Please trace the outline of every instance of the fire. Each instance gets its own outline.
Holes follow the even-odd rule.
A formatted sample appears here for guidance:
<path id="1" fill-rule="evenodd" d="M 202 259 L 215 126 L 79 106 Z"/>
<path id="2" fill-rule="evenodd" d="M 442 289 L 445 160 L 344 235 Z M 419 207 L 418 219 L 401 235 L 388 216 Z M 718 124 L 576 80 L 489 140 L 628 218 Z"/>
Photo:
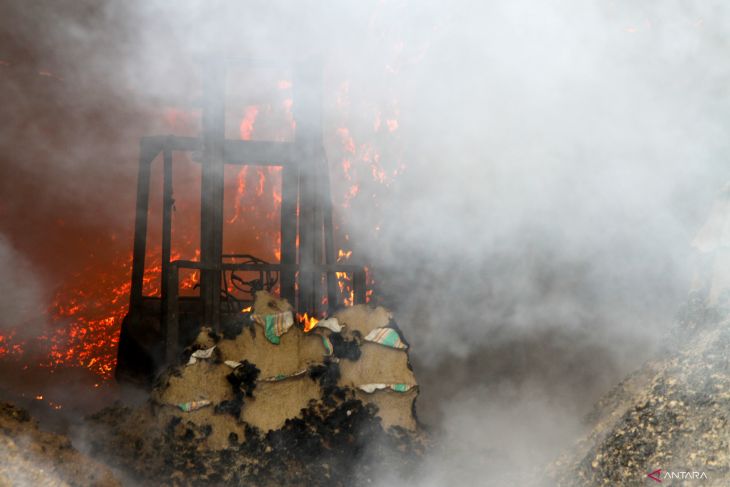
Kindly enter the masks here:
<path id="1" fill-rule="evenodd" d="M 0 358 L 12 356 L 17 356 L 23 354 L 23 348 L 21 344 L 16 342 L 15 339 L 16 332 L 13 330 L 8 334 L 4 336 L 0 334 Z"/>
<path id="2" fill-rule="evenodd" d="M 248 170 L 248 166 L 244 166 L 237 174 L 237 192 L 235 197 L 234 210 L 234 215 L 228 220 L 228 223 L 234 223 L 238 219 L 241 214 L 243 210 L 242 203 L 242 199 L 246 192 L 247 178 Z"/>
<path id="3" fill-rule="evenodd" d="M 352 280 L 350 276 L 346 273 L 342 272 L 336 272 L 336 277 L 338 282 L 338 286 L 343 297 L 343 302 L 345 306 L 352 306 L 354 303 L 354 290 L 352 286 Z"/>
<path id="4" fill-rule="evenodd" d="M 379 204 L 380 197 L 405 169 L 398 150 L 387 150 L 389 144 L 393 147 L 405 125 L 400 121 L 397 100 L 353 100 L 350 94 L 363 92 L 350 81 L 338 81 L 334 95 L 336 111 L 325 129 L 325 140 L 331 160 L 332 196 L 335 209 L 335 237 L 338 241 L 337 262 L 349 262 L 357 252 L 350 248 L 347 215 Z M 33 348 L 47 347 L 47 358 L 41 365 L 49 367 L 70 366 L 85 368 L 103 379 L 110 379 L 115 366 L 119 330 L 129 304 L 131 265 L 131 235 L 119 240 L 117 254 L 101 262 L 93 255 L 88 258 L 89 264 L 60 287 L 47 311 L 51 331 L 34 339 Z M 267 261 L 279 263 L 281 239 L 279 226 L 282 197 L 281 187 L 282 169 L 276 166 L 244 167 L 227 166 L 224 199 L 225 214 L 224 253 L 249 252 Z M 199 260 L 199 210 L 200 166 L 197 162 L 176 159 L 174 181 L 175 211 L 173 215 L 172 259 Z M 293 115 L 292 81 L 278 80 L 275 101 L 242 107 L 232 125 L 234 135 L 244 140 L 265 140 L 290 141 L 295 139 L 296 124 Z M 144 296 L 159 296 L 161 289 L 161 249 L 152 242 L 159 241 L 160 190 L 152 189 L 147 259 L 143 280 Z M 201 119 L 201 111 L 164 106 L 159 115 L 166 132 L 197 136 Z M 0 360 L 23 355 L 28 341 L 19 340 L 15 331 L 0 334 Z M 351 274 L 336 273 L 337 283 L 345 305 L 353 305 L 354 297 Z M 181 271 L 180 293 L 192 293 L 199 283 L 199 273 Z M 307 333 L 315 327 L 320 318 L 305 315 L 297 316 Z M 372 113 L 372 123 L 358 124 L 351 114 Z M 376 238 L 381 222 L 374 222 L 370 231 Z M 368 269 L 365 281 L 371 289 L 374 280 Z M 161 164 L 154 162 L 153 171 L 161 171 Z M 241 312 L 252 312 L 250 305 Z M 367 291 L 368 301 L 373 291 Z M 269 123 L 272 116 L 277 124 Z"/>
<path id="5" fill-rule="evenodd" d="M 53 321 L 56 325 L 56 331 L 51 336 L 39 338 L 50 343 L 46 366 L 80 366 L 88 369 L 104 378 L 111 378 L 116 360 L 116 350 L 118 342 L 118 331 L 122 320 L 127 311 L 130 284 L 129 279 L 131 272 L 131 256 L 119 260 L 111 268 L 116 267 L 116 272 L 94 272 L 94 269 L 86 269 L 56 293 L 50 312 Z M 151 294 L 158 291 L 159 287 L 155 282 L 153 276 L 160 273 L 159 256 L 156 264 L 146 273 L 144 281 L 146 294 Z"/>
<path id="6" fill-rule="evenodd" d="M 301 314 L 297 313 L 297 318 L 299 322 L 303 324 L 304 328 L 303 327 L 305 334 L 315 328 L 317 324 L 320 320 L 313 316 L 309 317 L 307 313 Z"/>
<path id="7" fill-rule="evenodd" d="M 346 251 L 342 249 L 338 250 L 337 262 L 342 262 L 347 260 L 351 257 L 352 253 L 352 250 Z"/>
<path id="8" fill-rule="evenodd" d="M 252 135 L 254 128 L 255 123 L 259 113 L 259 107 L 254 105 L 245 108 L 245 114 L 240 124 L 240 136 L 242 140 L 251 140 Z"/>
<path id="9" fill-rule="evenodd" d="M 49 399 L 44 397 L 42 394 L 34 395 L 34 399 L 37 401 L 43 401 L 45 400 L 47 402 L 48 406 L 56 410 L 59 410 L 63 408 L 63 405 L 59 403 L 53 401 Z"/>

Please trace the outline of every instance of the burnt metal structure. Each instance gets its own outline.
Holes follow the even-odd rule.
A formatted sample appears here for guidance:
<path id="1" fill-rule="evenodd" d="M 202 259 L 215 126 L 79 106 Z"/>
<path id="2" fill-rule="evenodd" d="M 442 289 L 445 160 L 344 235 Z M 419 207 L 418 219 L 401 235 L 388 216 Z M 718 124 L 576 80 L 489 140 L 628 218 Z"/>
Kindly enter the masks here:
<path id="1" fill-rule="evenodd" d="M 227 292 L 226 284 L 234 281 L 249 288 L 270 288 L 278 282 L 281 296 L 294 304 L 299 312 L 316 315 L 323 304 L 323 282 L 326 282 L 327 307 L 332 309 L 341 303 L 335 273 L 345 273 L 352 276 L 354 303 L 364 303 L 366 294 L 365 269 L 361 266 L 336 264 L 333 233 L 329 173 L 322 137 L 322 71 L 320 63 L 311 61 L 295 65 L 293 72 L 293 113 L 296 124 L 295 139 L 292 143 L 225 139 L 225 87 L 229 69 L 269 67 L 270 63 L 228 60 L 209 63 L 204 70 L 203 124 L 201 137 L 155 136 L 141 138 L 129 313 L 123 322 L 118 354 L 117 379 L 151 377 L 159 367 L 176 360 L 182 344 L 204 324 L 218 331 L 230 315 L 241 316 L 241 303 Z M 281 238 L 281 263 L 268 263 L 249 255 L 223 255 L 224 166 L 233 165 L 273 165 L 282 167 Z M 171 260 L 171 242 L 173 199 L 173 154 L 176 150 L 197 153 L 201 165 L 200 261 Z M 163 170 L 161 296 L 143 296 L 143 281 L 146 258 L 151 166 L 161 153 Z M 179 296 L 179 274 L 181 269 L 200 271 L 200 297 Z M 259 272 L 260 279 L 247 282 L 234 274 L 238 272 Z M 225 262 L 232 257 L 243 257 L 245 262 Z"/>

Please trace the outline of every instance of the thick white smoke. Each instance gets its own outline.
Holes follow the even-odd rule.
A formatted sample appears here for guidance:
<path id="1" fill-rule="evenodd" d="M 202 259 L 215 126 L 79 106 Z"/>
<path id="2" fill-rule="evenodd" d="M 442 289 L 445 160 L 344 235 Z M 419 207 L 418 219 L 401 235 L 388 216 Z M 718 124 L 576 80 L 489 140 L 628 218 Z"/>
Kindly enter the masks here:
<path id="1" fill-rule="evenodd" d="M 82 145 L 43 167 L 62 176 L 52 193 L 63 203 L 83 200 L 96 208 L 87 221 L 128 232 L 132 221 L 96 189 L 120 195 L 122 207 L 132 209 L 135 143 L 146 116 L 162 106 L 193 104 L 194 72 L 200 59 L 220 53 L 242 57 L 296 59 L 319 53 L 325 58 L 325 120 L 330 154 L 338 151 L 336 100 L 347 82 L 352 130 L 372 126 L 377 107 L 397 118 L 396 134 L 380 142 L 384 167 L 397 158 L 407 167 L 377 203 L 354 199 L 346 225 L 358 258 L 373 264 L 384 299 L 394 306 L 409 342 L 422 391 L 418 409 L 444 448 L 413 481 L 433 486 L 455 481 L 483 485 L 539 482 L 539 474 L 526 477 L 520 466 L 546 461 L 572 440 L 589 405 L 617 379 L 652 355 L 689 287 L 691 239 L 730 172 L 726 159 L 728 132 L 727 6 L 721 2 L 538 1 L 458 2 L 375 1 L 371 2 L 208 2 L 186 1 L 107 4 L 83 9 L 74 4 L 6 7 L 24 25 L 37 27 L 25 41 L 34 45 L 40 64 L 49 63 L 82 88 L 87 106 L 104 106 L 104 137 L 113 144 L 83 143 L 96 120 L 76 117 L 72 140 Z M 91 160 L 104 153 L 119 164 L 111 173 L 99 170 Z M 63 144 L 50 136 L 49 153 Z M 90 181 L 78 167 L 100 176 Z M 5 28 L 17 42 L 18 29 Z M 6 136 L 2 147 L 14 147 Z"/>

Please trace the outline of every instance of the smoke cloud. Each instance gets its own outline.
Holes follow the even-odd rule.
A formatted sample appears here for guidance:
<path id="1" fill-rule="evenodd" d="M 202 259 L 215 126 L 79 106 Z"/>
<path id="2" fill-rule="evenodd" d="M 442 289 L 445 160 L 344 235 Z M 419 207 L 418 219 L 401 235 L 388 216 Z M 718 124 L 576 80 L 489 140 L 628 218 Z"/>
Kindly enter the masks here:
<path id="1" fill-rule="evenodd" d="M 416 485 L 439 485 L 455 481 L 479 485 L 540 484 L 541 474 L 526 467 L 548 461 L 576 438 L 589 406 L 615 382 L 655 353 L 689 287 L 692 238 L 730 172 L 726 159 L 729 68 L 726 62 L 728 8 L 723 2 L 536 1 L 470 2 L 206 2 L 189 0 L 178 2 L 4 2 L 0 47 L 0 109 L 6 124 L 0 134 L 1 229 L 51 286 L 60 283 L 94 254 L 94 263 L 130 248 L 138 137 L 171 130 L 160 114 L 168 107 L 195 110 L 200 60 L 215 55 L 292 60 L 321 55 L 325 63 L 325 142 L 333 178 L 340 242 L 347 233 L 357 260 L 372 265 L 381 301 L 394 308 L 409 342 L 422 393 L 417 408 L 442 448 L 411 481 Z M 347 197 L 351 184 L 337 172 L 345 158 L 351 162 L 360 185 L 356 197 Z M 2 292 L 1 306 L 25 302 Z M 246 88 L 264 80 L 252 74 Z"/>
<path id="2" fill-rule="evenodd" d="M 3 278 L 0 282 L 0 294 L 3 298 L 2 317 L 0 323 L 0 333 L 7 332 L 21 324 L 26 325 L 19 328 L 18 332 L 22 334 L 27 338 L 38 331 L 36 324 L 45 322 L 44 316 L 38 314 L 38 306 L 48 301 L 48 293 L 43 284 L 42 277 L 38 277 L 38 270 L 23 255 L 13 248 L 4 235 L 0 234 L 0 268 L 4 269 Z"/>

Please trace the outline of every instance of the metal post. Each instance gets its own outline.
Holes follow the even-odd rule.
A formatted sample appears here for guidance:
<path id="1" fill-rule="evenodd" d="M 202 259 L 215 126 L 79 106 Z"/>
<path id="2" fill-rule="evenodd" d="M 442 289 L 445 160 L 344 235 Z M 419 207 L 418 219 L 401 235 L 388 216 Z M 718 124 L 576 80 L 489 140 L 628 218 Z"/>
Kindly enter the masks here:
<path id="1" fill-rule="evenodd" d="M 366 273 L 364 269 L 359 269 L 353 272 L 353 280 L 354 304 L 366 304 Z"/>
<path id="2" fill-rule="evenodd" d="M 206 270 L 201 271 L 201 295 L 204 324 L 220 330 L 221 271 L 222 251 L 224 172 L 224 152 L 225 120 L 224 104 L 225 82 L 225 65 L 219 62 L 208 64 L 205 74 L 206 92 L 203 120 L 203 159 L 201 189 L 201 260 Z"/>
<path id="3" fill-rule="evenodd" d="M 322 206 L 322 214 L 324 222 L 324 245 L 325 263 L 329 266 L 336 265 L 336 259 L 334 246 L 333 217 L 329 166 L 323 150 L 323 155 L 321 163 L 321 171 L 320 179 L 322 183 L 322 189 L 320 197 Z M 338 307 L 338 288 L 336 280 L 336 274 L 333 272 L 327 272 L 326 277 L 328 312 L 331 313 Z"/>
<path id="4" fill-rule="evenodd" d="M 171 364 L 175 363 L 178 352 L 179 331 L 178 298 L 179 268 L 177 264 L 172 264 L 169 269 L 167 280 L 167 287 L 169 291 L 163 298 L 161 303 L 164 310 L 164 318 L 162 322 L 162 331 L 165 342 L 165 357 L 166 363 Z"/>
<path id="5" fill-rule="evenodd" d="M 132 273 L 130 296 L 130 312 L 136 315 L 141 311 L 145 262 L 150 181 L 151 161 L 157 155 L 149 150 L 148 145 L 143 138 L 140 144 L 140 154 L 137 184 L 137 198 L 135 222 Z"/>
<path id="6" fill-rule="evenodd" d="M 294 78 L 295 99 L 294 109 L 297 126 L 296 143 L 301 160 L 299 175 L 299 234 L 300 238 L 299 255 L 300 270 L 299 279 L 299 311 L 314 314 L 316 310 L 315 289 L 319 287 L 321 282 L 320 276 L 315 272 L 315 266 L 321 262 L 321 221 L 316 220 L 317 184 L 316 177 L 318 160 L 321 156 L 322 133 L 321 92 L 321 62 L 310 62 L 299 65 Z"/>
<path id="7" fill-rule="evenodd" d="M 163 191 L 162 214 L 162 238 L 161 261 L 161 295 L 163 299 L 167 291 L 167 278 L 169 271 L 171 252 L 172 207 L 174 202 L 173 197 L 172 164 L 172 153 L 167 143 L 163 151 Z"/>
<path id="8" fill-rule="evenodd" d="M 287 164 L 282 169 L 282 193 L 281 216 L 281 258 L 282 270 L 280 274 L 280 296 L 295 306 L 295 271 L 287 269 L 286 265 L 293 269 L 297 264 L 297 249 L 296 245 L 297 225 L 298 189 L 299 169 L 296 164 Z"/>

